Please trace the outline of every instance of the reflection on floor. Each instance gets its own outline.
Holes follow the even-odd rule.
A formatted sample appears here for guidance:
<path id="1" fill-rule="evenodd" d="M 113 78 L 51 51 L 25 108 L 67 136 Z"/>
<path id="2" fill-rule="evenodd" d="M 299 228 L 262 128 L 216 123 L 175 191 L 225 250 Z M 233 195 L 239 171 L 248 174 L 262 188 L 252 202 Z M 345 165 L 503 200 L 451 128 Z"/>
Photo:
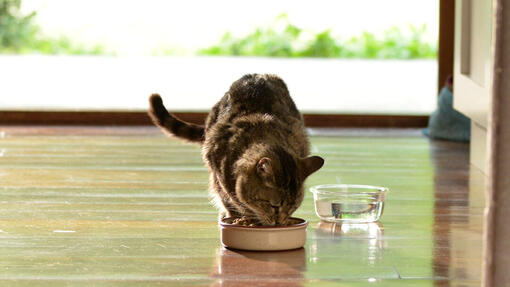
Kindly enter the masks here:
<path id="1" fill-rule="evenodd" d="M 142 286 L 155 285 L 178 286 L 479 286 L 480 279 L 484 177 L 479 171 L 470 167 L 468 161 L 469 148 L 467 144 L 432 141 L 421 137 L 414 131 L 399 131 L 397 136 L 388 137 L 372 131 L 367 135 L 363 130 L 328 132 L 326 137 L 315 130 L 311 139 L 313 153 L 324 157 L 327 163 L 322 170 L 308 179 L 307 186 L 335 182 L 381 185 L 391 189 L 381 222 L 370 224 L 336 224 L 319 221 L 313 210 L 313 200 L 309 192 L 296 215 L 310 221 L 306 248 L 283 252 L 244 252 L 224 249 L 220 245 L 215 211 L 206 195 L 207 172 L 201 161 L 199 147 L 163 137 L 155 128 L 54 128 L 0 127 L 0 199 L 2 206 L 0 213 L 0 286 L 112 285 Z"/>

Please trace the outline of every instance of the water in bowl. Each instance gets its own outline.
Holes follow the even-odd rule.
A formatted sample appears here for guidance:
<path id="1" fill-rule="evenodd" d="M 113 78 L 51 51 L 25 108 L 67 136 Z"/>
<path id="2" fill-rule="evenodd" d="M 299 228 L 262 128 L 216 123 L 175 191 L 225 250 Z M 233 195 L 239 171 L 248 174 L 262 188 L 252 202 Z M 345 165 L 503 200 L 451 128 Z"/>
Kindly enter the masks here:
<path id="1" fill-rule="evenodd" d="M 318 216 L 327 221 L 343 221 L 366 222 L 372 222 L 378 220 L 383 210 L 383 201 L 375 202 L 370 202 L 366 203 L 357 201 L 351 202 L 345 201 L 341 202 L 337 202 L 329 200 L 317 200 L 315 203 Z"/>

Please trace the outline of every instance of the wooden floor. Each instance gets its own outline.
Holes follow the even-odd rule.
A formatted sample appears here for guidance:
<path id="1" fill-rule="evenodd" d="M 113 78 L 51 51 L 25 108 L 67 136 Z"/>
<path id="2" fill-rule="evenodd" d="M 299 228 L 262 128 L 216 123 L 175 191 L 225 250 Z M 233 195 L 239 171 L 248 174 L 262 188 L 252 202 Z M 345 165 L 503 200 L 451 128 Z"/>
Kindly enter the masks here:
<path id="1" fill-rule="evenodd" d="M 323 133 L 314 129 L 311 140 L 313 153 L 325 157 L 326 163 L 322 170 L 308 179 L 307 186 L 336 182 L 381 185 L 391 189 L 381 222 L 377 224 L 336 225 L 319 221 L 313 210 L 313 200 L 309 191 L 296 215 L 310 221 L 306 248 L 284 252 L 243 252 L 227 250 L 220 246 L 216 212 L 209 202 L 206 190 L 208 174 L 201 160 L 199 147 L 164 137 L 154 128 L 54 128 L 0 127 L 0 286 L 335 286 L 479 286 L 480 278 L 484 178 L 480 172 L 470 167 L 468 161 L 468 145 L 428 140 L 415 131 L 340 131 Z"/>

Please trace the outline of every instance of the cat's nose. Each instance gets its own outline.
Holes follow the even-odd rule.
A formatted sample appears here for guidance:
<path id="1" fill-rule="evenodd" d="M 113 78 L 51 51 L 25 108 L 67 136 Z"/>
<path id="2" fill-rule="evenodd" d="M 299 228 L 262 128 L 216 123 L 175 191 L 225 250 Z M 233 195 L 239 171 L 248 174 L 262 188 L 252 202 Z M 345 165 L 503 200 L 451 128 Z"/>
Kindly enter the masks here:
<path id="1" fill-rule="evenodd" d="M 271 206 L 273 209 L 275 214 L 278 214 L 279 212 L 279 210 L 280 206 L 271 205 Z"/>

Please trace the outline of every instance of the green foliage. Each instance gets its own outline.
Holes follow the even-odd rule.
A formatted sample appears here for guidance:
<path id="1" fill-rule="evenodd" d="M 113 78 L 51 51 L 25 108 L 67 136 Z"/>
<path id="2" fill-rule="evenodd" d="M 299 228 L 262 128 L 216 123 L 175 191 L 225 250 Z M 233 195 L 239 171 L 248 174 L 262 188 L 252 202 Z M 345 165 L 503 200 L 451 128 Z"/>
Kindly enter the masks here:
<path id="1" fill-rule="evenodd" d="M 21 15 L 20 8 L 21 4 L 21 0 L 0 0 L 0 47 L 4 50 L 16 51 L 20 49 L 35 36 L 37 28 L 31 23 L 36 13 L 33 12 L 26 16 Z"/>
<path id="2" fill-rule="evenodd" d="M 99 45 L 90 46 L 86 46 L 81 44 L 77 44 L 73 42 L 67 37 L 62 37 L 58 38 L 44 38 L 34 39 L 31 44 L 26 47 L 18 52 L 25 53 L 57 54 L 82 55 L 109 55 L 114 53 L 107 52 L 103 46 Z"/>
<path id="3" fill-rule="evenodd" d="M 312 57 L 335 58 L 358 58 L 381 59 L 403 59 L 436 58 L 437 48 L 435 43 L 428 43 L 423 39 L 426 32 L 426 24 L 420 27 L 410 26 L 406 34 L 399 27 L 393 27 L 383 33 L 383 37 L 378 37 L 372 33 L 364 32 L 361 35 L 344 40 L 333 36 L 330 29 L 314 34 L 309 40 L 303 40 L 304 30 L 288 22 L 284 14 L 277 19 L 277 23 L 285 21 L 284 29 L 266 28 L 258 28 L 252 33 L 240 38 L 232 36 L 229 32 L 225 33 L 218 44 L 198 51 L 199 55 L 222 55 L 245 56 L 288 57 Z"/>
<path id="4" fill-rule="evenodd" d="M 72 54 L 77 55 L 90 54 L 95 55 L 104 54 L 108 54 L 102 46 L 96 45 L 90 47 L 74 43 L 66 37 L 55 38 L 45 37 L 41 36 L 40 29 L 33 21 L 36 13 L 32 12 L 28 15 L 22 15 L 20 10 L 21 4 L 21 0 L 0 0 L 0 53 L 31 53 L 54 54 Z"/>
<path id="5" fill-rule="evenodd" d="M 316 34 L 313 40 L 307 44 L 303 50 L 296 51 L 293 56 L 306 57 L 339 57 L 344 51 L 343 47 L 339 46 L 336 41 L 331 35 L 331 30 L 327 30 L 320 33 Z"/>

